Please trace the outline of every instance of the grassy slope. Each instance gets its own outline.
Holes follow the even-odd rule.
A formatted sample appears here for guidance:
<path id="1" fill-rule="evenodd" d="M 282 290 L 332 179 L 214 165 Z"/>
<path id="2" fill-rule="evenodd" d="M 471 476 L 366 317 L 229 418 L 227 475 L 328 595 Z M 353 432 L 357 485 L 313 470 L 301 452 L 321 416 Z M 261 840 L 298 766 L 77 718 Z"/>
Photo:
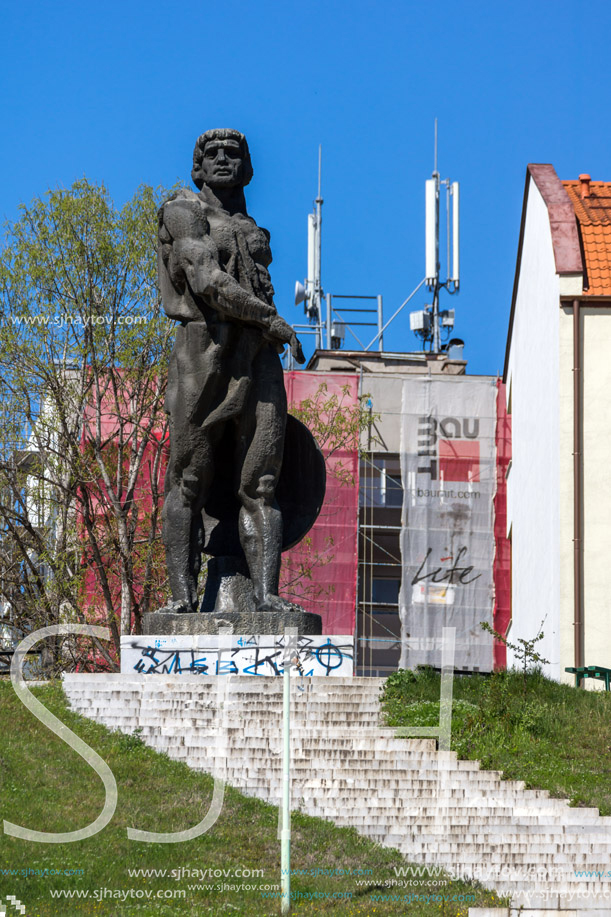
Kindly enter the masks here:
<path id="1" fill-rule="evenodd" d="M 198 878 L 130 878 L 127 868 L 166 869 L 264 869 L 264 877 L 208 879 L 203 882 L 252 885 L 280 883 L 280 850 L 277 838 L 278 810 L 227 788 L 222 814 L 210 832 L 191 842 L 179 844 L 147 844 L 127 840 L 126 826 L 155 831 L 176 831 L 198 823 L 207 811 L 212 792 L 212 779 L 147 748 L 137 739 L 107 732 L 105 728 L 67 711 L 60 686 L 50 685 L 34 690 L 34 694 L 104 758 L 116 776 L 120 799 L 111 824 L 93 838 L 70 844 L 38 844 L 0 834 L 0 900 L 15 894 L 26 906 L 26 917 L 70 917 L 74 915 L 208 915 L 243 915 L 262 917 L 279 914 L 279 904 L 264 900 L 258 890 L 188 890 Z M 1 817 L 25 827 L 49 831 L 75 830 L 95 819 L 103 806 L 103 788 L 99 779 L 84 761 L 34 718 L 17 700 L 8 681 L 0 681 L 0 781 Z M 297 813 L 293 817 L 292 868 L 297 869 L 372 869 L 360 887 L 354 877 L 298 877 L 291 880 L 294 892 L 353 893 L 350 901 L 323 899 L 296 902 L 291 913 L 373 916 L 408 914 L 412 917 L 466 917 L 468 905 L 455 902 L 375 901 L 371 894 L 477 895 L 471 905 L 492 906 L 494 896 L 459 882 L 438 888 L 421 879 L 418 886 L 390 889 L 384 883 L 396 878 L 394 868 L 406 863 L 396 851 L 380 848 L 355 833 Z M 50 889 L 91 890 L 106 888 L 144 890 L 185 889 L 186 899 L 148 901 L 108 899 L 52 900 Z M 54 870 L 84 869 L 84 876 L 7 876 L 1 870 Z"/>
<path id="2" fill-rule="evenodd" d="M 453 705 L 452 748 L 463 758 L 480 760 L 485 768 L 504 771 L 504 777 L 524 780 L 529 786 L 547 789 L 554 796 L 569 798 L 574 805 L 598 807 L 603 815 L 611 815 L 611 693 L 586 691 L 547 680 L 537 673 L 528 674 L 526 683 L 520 673 L 500 673 L 490 677 L 476 676 L 454 678 L 454 698 L 467 703 Z M 386 683 L 383 702 L 388 724 L 397 725 L 438 725 L 440 676 L 427 669 L 415 673 L 401 672 L 393 674 Z"/>

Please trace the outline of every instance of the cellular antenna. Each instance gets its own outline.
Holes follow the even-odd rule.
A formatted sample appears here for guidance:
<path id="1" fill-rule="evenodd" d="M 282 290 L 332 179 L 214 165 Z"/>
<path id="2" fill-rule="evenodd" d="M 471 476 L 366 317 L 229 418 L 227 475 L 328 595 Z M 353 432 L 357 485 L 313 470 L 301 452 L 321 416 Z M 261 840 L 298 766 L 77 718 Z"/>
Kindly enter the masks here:
<path id="1" fill-rule="evenodd" d="M 323 199 L 321 194 L 322 148 L 319 144 L 318 159 L 318 192 L 314 204 L 314 212 L 308 214 L 308 243 L 307 276 L 304 283 L 297 281 L 295 287 L 295 304 L 304 303 L 304 308 L 308 321 L 308 330 L 316 335 L 316 348 L 323 348 L 323 326 L 321 304 L 324 295 L 321 280 L 321 243 L 322 209 Z"/>
<path id="2" fill-rule="evenodd" d="M 459 183 L 448 178 L 441 180 L 438 168 L 438 122 L 435 118 L 434 135 L 434 168 L 431 178 L 425 182 L 425 283 L 433 297 L 433 302 L 422 311 L 410 313 L 410 325 L 412 330 L 422 338 L 425 343 L 429 342 L 431 352 L 440 353 L 442 349 L 441 340 L 442 331 L 451 331 L 454 325 L 454 310 L 439 310 L 439 296 L 442 288 L 451 294 L 458 293 L 460 284 L 459 269 L 460 241 L 459 236 Z M 446 208 L 446 279 L 441 281 L 440 248 L 440 200 L 442 187 L 445 187 Z"/>

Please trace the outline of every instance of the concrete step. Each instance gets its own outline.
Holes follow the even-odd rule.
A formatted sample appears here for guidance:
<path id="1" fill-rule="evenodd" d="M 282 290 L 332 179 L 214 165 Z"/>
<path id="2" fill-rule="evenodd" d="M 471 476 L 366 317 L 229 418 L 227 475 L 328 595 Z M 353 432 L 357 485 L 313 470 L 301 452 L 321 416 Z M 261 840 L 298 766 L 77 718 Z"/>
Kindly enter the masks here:
<path id="1" fill-rule="evenodd" d="M 541 790 L 526 789 L 522 781 L 503 781 L 501 773 L 482 770 L 478 762 L 458 761 L 454 753 L 437 752 L 435 738 L 397 738 L 394 730 L 382 725 L 379 698 L 383 679 L 347 679 L 301 678 L 292 681 L 292 803 L 302 811 L 346 825 L 386 846 L 394 846 L 412 861 L 476 876 L 484 864 L 494 874 L 487 885 L 512 896 L 512 905 L 519 903 L 529 908 L 519 913 L 552 917 L 555 908 L 566 917 L 573 914 L 563 906 L 576 891 L 588 896 L 579 902 L 579 914 L 611 916 L 611 907 L 601 908 L 601 897 L 611 889 L 604 881 L 571 876 L 573 869 L 606 870 L 611 856 L 611 818 L 601 818 L 595 809 L 577 809 Z M 282 679 L 267 678 L 186 676 L 176 679 L 154 676 L 66 676 L 64 688 L 74 709 L 109 726 L 129 733 L 138 728 L 147 744 L 195 768 L 221 776 L 246 794 L 279 804 L 282 790 Z M 546 892 L 547 900 L 533 910 L 534 894 Z M 533 867 L 543 870 L 550 880 L 530 877 Z M 509 866 L 517 874 L 509 880 L 502 874 Z M 484 917 L 484 912 L 470 909 L 474 917 Z"/>

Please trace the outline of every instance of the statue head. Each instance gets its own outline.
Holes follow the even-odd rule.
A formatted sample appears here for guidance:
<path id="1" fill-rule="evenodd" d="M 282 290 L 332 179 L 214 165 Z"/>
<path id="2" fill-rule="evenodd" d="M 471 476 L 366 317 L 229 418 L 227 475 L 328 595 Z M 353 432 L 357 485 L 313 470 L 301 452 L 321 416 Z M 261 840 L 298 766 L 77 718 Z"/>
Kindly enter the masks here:
<path id="1" fill-rule="evenodd" d="M 204 132 L 196 141 L 193 156 L 192 180 L 200 191 L 205 184 L 212 188 L 244 187 L 250 182 L 253 172 L 247 141 L 243 134 L 238 131 L 230 129 L 214 129 Z"/>

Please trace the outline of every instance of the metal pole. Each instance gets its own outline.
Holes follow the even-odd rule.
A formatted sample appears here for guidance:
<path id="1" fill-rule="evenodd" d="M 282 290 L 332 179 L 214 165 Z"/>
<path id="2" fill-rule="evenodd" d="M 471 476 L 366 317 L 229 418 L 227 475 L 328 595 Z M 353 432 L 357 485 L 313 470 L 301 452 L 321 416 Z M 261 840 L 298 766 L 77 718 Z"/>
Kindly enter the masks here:
<path id="1" fill-rule="evenodd" d="M 320 330 L 320 346 L 322 350 L 322 325 L 321 304 L 323 292 L 322 290 L 321 269 L 322 247 L 321 234 L 322 236 L 322 208 L 323 200 L 321 196 L 322 147 L 319 144 L 318 175 L 318 192 L 316 200 L 316 224 L 315 247 L 315 266 L 314 289 L 314 297 L 317 310 L 318 321 Z"/>
<path id="2" fill-rule="evenodd" d="M 451 242 L 450 231 L 450 218 L 451 220 L 450 211 L 450 181 L 448 178 L 445 182 L 446 186 L 446 235 L 447 239 L 446 243 L 447 249 L 447 266 L 446 281 L 449 281 L 451 276 L 450 257 Z"/>
<path id="3" fill-rule="evenodd" d="M 383 300 L 382 295 L 377 295 L 377 301 L 378 311 L 377 309 L 378 326 L 379 344 L 378 349 L 381 353 L 383 350 Z"/>
<path id="4" fill-rule="evenodd" d="M 434 353 L 439 353 L 440 347 L 439 322 L 439 309 L 438 305 L 439 293 L 440 269 L 440 248 L 439 241 L 440 219 L 440 176 L 438 170 L 438 125 L 437 118 L 435 118 L 435 130 L 434 171 L 432 176 L 435 181 L 435 234 L 436 238 L 435 251 L 435 281 L 433 301 L 433 334 L 432 349 Z"/>
<path id="5" fill-rule="evenodd" d="M 438 145 L 438 120 L 439 119 L 435 118 L 434 127 L 434 172 L 437 173 L 437 167 Z"/>
<path id="6" fill-rule="evenodd" d="M 282 915 L 290 914 L 290 846 L 291 838 L 290 815 L 290 668 L 291 664 L 290 653 L 291 640 L 289 633 L 285 631 L 284 663 L 283 684 L 284 691 L 283 696 L 283 803 L 281 845 L 281 867 Z"/>
<path id="7" fill-rule="evenodd" d="M 331 348 L 331 342 L 332 320 L 332 294 L 326 294 L 326 302 L 327 306 L 326 315 L 326 337 L 327 335 L 326 347 L 329 351 Z"/>

